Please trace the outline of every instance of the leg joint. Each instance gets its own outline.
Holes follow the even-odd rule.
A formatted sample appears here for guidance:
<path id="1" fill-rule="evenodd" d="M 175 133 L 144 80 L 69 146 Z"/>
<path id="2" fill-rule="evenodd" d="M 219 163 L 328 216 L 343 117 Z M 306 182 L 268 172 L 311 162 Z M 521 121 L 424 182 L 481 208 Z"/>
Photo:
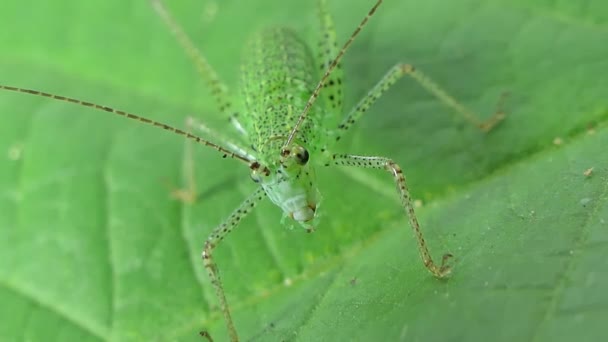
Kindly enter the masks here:
<path id="1" fill-rule="evenodd" d="M 399 68 L 401 69 L 402 73 L 406 74 L 410 74 L 414 72 L 415 72 L 415 68 L 413 65 L 405 63 L 401 63 L 403 64 L 399 64 Z"/>

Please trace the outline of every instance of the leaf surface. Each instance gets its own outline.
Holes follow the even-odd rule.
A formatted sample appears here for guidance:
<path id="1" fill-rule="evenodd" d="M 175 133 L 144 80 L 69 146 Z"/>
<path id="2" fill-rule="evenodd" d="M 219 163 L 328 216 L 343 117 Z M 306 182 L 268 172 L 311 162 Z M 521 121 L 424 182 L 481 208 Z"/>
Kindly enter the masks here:
<path id="1" fill-rule="evenodd" d="M 425 272 L 390 178 L 380 171 L 361 172 L 337 168 L 319 169 L 323 219 L 314 235 L 280 223 L 280 211 L 266 202 L 217 248 L 216 256 L 241 339 L 267 341 L 421 340 L 428 341 L 514 340 L 561 341 L 602 339 L 608 314 L 608 205 L 608 99 L 607 59 L 608 5 L 601 1 L 586 1 L 585 6 L 553 1 L 386 1 L 344 58 L 346 106 L 352 106 L 397 62 L 412 63 L 481 116 L 490 116 L 501 93 L 508 90 L 507 121 L 487 136 L 474 130 L 411 80 L 402 80 L 371 109 L 350 135 L 335 148 L 339 152 L 388 156 L 404 167 L 413 196 L 425 203 L 417 212 L 434 257 L 448 251 L 457 256 L 452 278 L 440 282 Z M 226 331 L 199 254 L 206 236 L 254 189 L 246 167 L 203 148 L 196 149 L 196 178 L 202 201 L 189 207 L 169 198 L 169 188 L 184 184 L 184 141 L 179 137 L 107 114 L 46 99 L 1 92 L 0 101 L 0 341 L 198 340 L 197 331 L 209 328 L 216 340 L 226 340 Z M 16 0 L 4 0 L 0 6 L 0 82 L 61 94 L 124 109 L 183 128 L 187 115 L 199 116 L 222 130 L 230 131 L 191 64 L 146 1 L 36 1 L 28 5 Z M 187 0 L 169 6 L 236 95 L 242 46 L 251 32 L 267 25 L 292 26 L 314 46 L 316 21 L 313 3 L 266 0 L 214 2 Z M 372 4 L 368 1 L 329 1 L 340 39 L 344 41 Z"/>

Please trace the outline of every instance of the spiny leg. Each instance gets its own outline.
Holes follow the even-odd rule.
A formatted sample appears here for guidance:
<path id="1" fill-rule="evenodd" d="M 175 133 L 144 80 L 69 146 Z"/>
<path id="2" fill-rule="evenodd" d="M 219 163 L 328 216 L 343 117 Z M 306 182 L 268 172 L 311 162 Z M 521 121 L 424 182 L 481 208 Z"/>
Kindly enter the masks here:
<path id="1" fill-rule="evenodd" d="M 332 16 L 328 10 L 326 0 L 318 0 L 318 10 L 322 36 L 318 43 L 318 57 L 320 62 L 319 66 L 321 70 L 320 77 L 329 68 L 340 51 L 337 44 L 337 39 Z M 328 76 L 327 80 L 324 84 L 324 89 L 321 95 L 326 101 L 331 110 L 329 111 L 330 115 L 336 113 L 342 113 L 343 97 L 342 87 L 343 75 L 343 71 L 339 62 L 333 72 Z"/>
<path id="2" fill-rule="evenodd" d="M 367 14 L 359 24 L 345 44 L 344 44 L 323 75 L 321 79 L 317 84 L 301 112 L 296 123 L 295 123 L 283 145 L 282 150 L 288 149 L 292 142 L 306 118 L 312 106 L 318 97 L 321 89 L 329 78 L 334 70 L 338 65 L 341 59 L 360 32 L 382 3 L 384 0 L 377 0 L 375 4 L 371 8 Z"/>
<path id="3" fill-rule="evenodd" d="M 227 87 L 221 80 L 213 68 L 199 49 L 194 44 L 190 38 L 176 21 L 165 7 L 162 0 L 150 0 L 154 9 L 158 14 L 170 30 L 186 54 L 194 63 L 198 72 L 210 88 L 212 96 L 214 97 L 219 109 L 223 114 L 227 115 L 230 121 L 233 125 L 241 134 L 246 135 L 244 128 L 238 120 L 238 113 L 232 111 L 232 107 Z"/>
<path id="4" fill-rule="evenodd" d="M 389 70 L 385 75 L 351 111 L 343 120 L 341 124 L 338 126 L 339 130 L 335 139 L 339 140 L 342 134 L 348 130 L 373 104 L 379 98 L 393 85 L 404 76 L 410 76 L 424 88 L 436 97 L 443 103 L 461 115 L 464 119 L 484 132 L 491 130 L 497 124 L 504 119 L 505 115 L 503 111 L 502 106 L 506 94 L 503 94 L 498 101 L 497 109 L 491 117 L 483 121 L 469 109 L 465 107 L 450 95 L 437 84 L 420 71 L 408 64 L 399 63 Z"/>
<path id="5" fill-rule="evenodd" d="M 198 333 L 200 334 L 199 335 L 204 338 L 209 342 L 213 342 L 213 340 L 210 334 L 206 331 L 202 331 Z"/>
<path id="6" fill-rule="evenodd" d="M 253 209 L 265 196 L 263 188 L 259 187 L 256 191 L 245 200 L 224 222 L 214 229 L 205 242 L 204 248 L 202 253 L 202 257 L 204 265 L 207 270 L 218 299 L 222 313 L 224 317 L 230 338 L 232 342 L 238 341 L 238 336 L 232 320 L 231 315 L 220 278 L 219 270 L 212 256 L 213 251 L 225 237 L 229 233 L 240 223 L 242 219 L 250 213 Z"/>
<path id="7" fill-rule="evenodd" d="M 343 154 L 336 154 L 332 156 L 332 162 L 329 164 L 352 166 L 366 168 L 384 169 L 391 174 L 395 182 L 404 209 L 408 217 L 410 225 L 417 240 L 419 251 L 425 267 L 436 277 L 441 278 L 447 276 L 450 272 L 450 267 L 447 262 L 453 256 L 448 253 L 443 255 L 441 263 L 439 266 L 434 262 L 427 246 L 414 211 L 413 202 L 407 186 L 405 177 L 400 166 L 389 158 L 373 156 L 362 156 Z"/>

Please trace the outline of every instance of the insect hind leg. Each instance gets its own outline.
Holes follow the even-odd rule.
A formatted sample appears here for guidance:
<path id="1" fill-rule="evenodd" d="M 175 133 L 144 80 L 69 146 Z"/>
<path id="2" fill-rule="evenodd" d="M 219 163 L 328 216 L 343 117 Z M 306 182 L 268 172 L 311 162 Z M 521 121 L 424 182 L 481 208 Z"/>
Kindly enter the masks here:
<path id="1" fill-rule="evenodd" d="M 356 123 L 361 116 L 387 91 L 398 81 L 405 76 L 409 76 L 412 78 L 426 90 L 437 98 L 444 104 L 455 111 L 465 120 L 483 132 L 487 132 L 492 129 L 504 119 L 506 115 L 502 107 L 507 93 L 503 93 L 498 101 L 497 107 L 494 113 L 488 118 L 484 120 L 480 119 L 479 116 L 463 105 L 427 76 L 409 64 L 399 63 L 390 69 L 385 75 L 358 103 L 341 122 L 335 135 L 337 140 Z"/>
<path id="2" fill-rule="evenodd" d="M 320 72 L 320 76 L 329 68 L 340 51 L 337 44 L 337 38 L 332 16 L 328 10 L 326 0 L 318 0 L 318 13 L 321 29 L 321 37 L 318 43 L 318 53 Z M 329 107 L 329 113 L 341 113 L 343 105 L 343 92 L 342 90 L 343 72 L 340 62 L 328 77 L 324 85 L 324 89 L 320 94 L 326 101 L 326 103 Z"/>
<path id="3" fill-rule="evenodd" d="M 196 69 L 207 85 L 210 89 L 211 94 L 214 98 L 220 112 L 227 116 L 230 122 L 240 134 L 247 135 L 242 125 L 238 118 L 239 114 L 233 110 L 227 86 L 222 82 L 217 73 L 200 50 L 195 45 L 192 40 L 178 23 L 174 19 L 170 12 L 166 8 L 162 0 L 150 0 L 151 4 L 154 9 L 171 32 L 188 57 L 194 62 Z"/>
<path id="4" fill-rule="evenodd" d="M 397 66 L 402 74 L 413 78 L 417 83 L 447 106 L 456 111 L 461 117 L 474 126 L 484 132 L 489 132 L 506 117 L 503 107 L 504 102 L 508 93 L 504 92 L 501 94 L 497 102 L 496 109 L 490 117 L 484 120 L 480 119 L 478 115 L 463 105 L 448 93 L 440 86 L 423 73 L 410 64 L 398 64 Z"/>

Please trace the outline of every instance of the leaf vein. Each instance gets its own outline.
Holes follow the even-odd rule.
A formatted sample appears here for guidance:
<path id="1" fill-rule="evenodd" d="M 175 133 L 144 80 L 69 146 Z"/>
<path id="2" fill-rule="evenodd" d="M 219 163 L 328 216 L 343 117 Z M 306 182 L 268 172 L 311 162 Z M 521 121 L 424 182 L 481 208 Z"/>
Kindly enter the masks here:
<path id="1" fill-rule="evenodd" d="M 574 270 L 575 265 L 581 254 L 589 235 L 589 231 L 588 227 L 591 220 L 598 212 L 602 202 L 598 200 L 599 201 L 594 201 L 594 206 L 587 214 L 582 225 L 581 225 L 578 236 L 574 242 L 573 252 L 566 262 L 563 271 L 558 276 L 555 287 L 549 297 L 550 301 L 547 305 L 545 312 L 532 334 L 531 341 L 538 341 L 542 340 L 541 334 L 544 326 L 550 321 L 552 317 L 559 313 L 558 306 L 560 300 L 566 288 L 569 276 Z M 608 182 L 603 182 L 603 186 L 597 198 L 602 198 L 608 195 Z"/>

